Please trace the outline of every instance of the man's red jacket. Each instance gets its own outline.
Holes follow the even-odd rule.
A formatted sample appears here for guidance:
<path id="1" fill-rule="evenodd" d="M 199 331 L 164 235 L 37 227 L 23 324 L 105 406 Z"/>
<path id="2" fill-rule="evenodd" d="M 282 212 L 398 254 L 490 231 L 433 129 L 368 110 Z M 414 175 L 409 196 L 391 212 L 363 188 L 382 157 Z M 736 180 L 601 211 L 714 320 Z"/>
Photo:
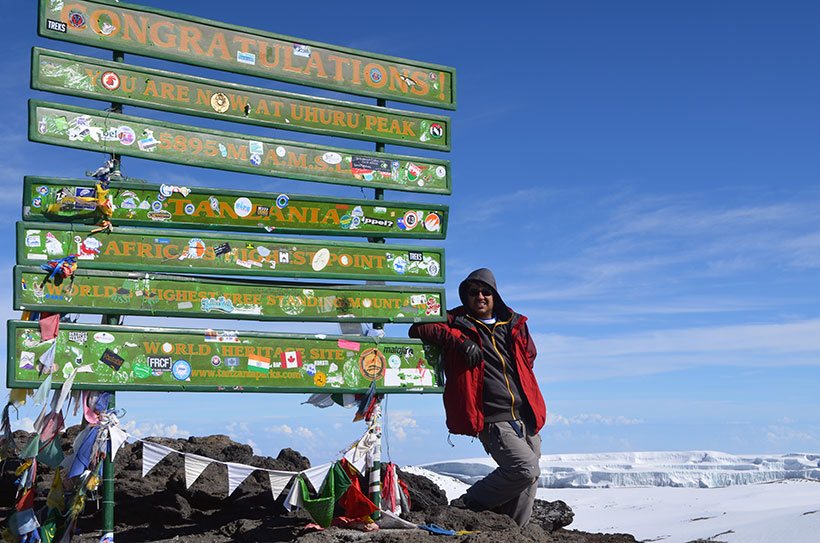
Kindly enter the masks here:
<path id="1" fill-rule="evenodd" d="M 480 336 L 474 325 L 464 318 L 466 314 L 464 307 L 460 306 L 448 312 L 448 322 L 415 324 L 410 328 L 409 335 L 442 348 L 445 378 L 444 401 L 447 427 L 451 433 L 475 436 L 484 428 L 484 417 L 482 400 L 484 374 L 483 361 L 472 369 L 468 364 L 460 347 L 465 339 L 471 339 L 483 349 Z M 529 333 L 525 316 L 513 313 L 511 324 L 511 351 L 520 380 L 521 390 L 534 415 L 536 431 L 540 431 L 546 420 L 546 406 L 533 371 L 533 364 L 536 357 L 536 348 Z"/>

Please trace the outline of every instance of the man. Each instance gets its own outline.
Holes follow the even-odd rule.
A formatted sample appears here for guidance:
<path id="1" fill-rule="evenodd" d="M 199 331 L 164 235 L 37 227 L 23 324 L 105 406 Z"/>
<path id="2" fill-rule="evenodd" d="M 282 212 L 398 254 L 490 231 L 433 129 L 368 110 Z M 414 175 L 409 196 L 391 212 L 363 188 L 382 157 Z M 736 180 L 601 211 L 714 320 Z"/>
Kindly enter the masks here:
<path id="1" fill-rule="evenodd" d="M 449 311 L 447 323 L 414 324 L 410 329 L 409 335 L 442 348 L 445 378 L 444 402 L 448 428 L 451 433 L 478 436 L 485 450 L 498 463 L 498 468 L 469 488 L 464 495 L 453 503 L 476 511 L 491 510 L 506 514 L 522 527 L 530 520 L 537 488 L 541 439 L 538 433 L 545 423 L 546 407 L 533 371 L 536 349 L 526 325 L 527 318 L 510 310 L 497 292 L 495 277 L 488 268 L 472 271 L 459 287 L 459 294 L 463 305 Z"/>

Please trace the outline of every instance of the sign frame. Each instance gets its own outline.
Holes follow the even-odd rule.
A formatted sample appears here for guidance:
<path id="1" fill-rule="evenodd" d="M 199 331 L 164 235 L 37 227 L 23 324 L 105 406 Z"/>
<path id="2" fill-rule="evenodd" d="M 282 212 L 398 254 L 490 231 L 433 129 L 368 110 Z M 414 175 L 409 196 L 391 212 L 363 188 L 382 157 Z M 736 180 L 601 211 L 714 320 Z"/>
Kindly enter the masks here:
<path id="1" fill-rule="evenodd" d="M 452 194 L 452 174 L 449 160 L 382 153 L 319 145 L 211 129 L 38 100 L 29 100 L 28 137 L 30 141 L 96 152 L 111 153 L 164 162 L 271 177 L 371 188 L 435 194 Z M 45 115 L 40 119 L 39 110 L 51 111 L 55 118 L 50 125 Z M 57 123 L 62 113 L 64 125 Z M 102 126 L 92 126 L 96 118 Z M 357 174 L 354 169 L 370 173 Z M 397 177 L 404 177 L 403 185 Z M 65 117 L 73 115 L 71 122 Z M 440 186 L 430 186 L 433 181 Z M 255 147 L 260 153 L 251 152 Z M 153 137 L 156 130 L 159 138 Z M 313 157 L 309 164 L 308 155 Z"/>
<path id="2" fill-rule="evenodd" d="M 61 11 L 58 19 L 50 18 L 47 4 L 49 0 L 39 0 L 38 5 L 38 34 L 43 37 L 166 60 L 343 92 L 446 109 L 456 109 L 456 69 L 451 67 L 368 52 L 273 33 L 139 5 L 101 0 L 75 0 Z M 210 58 L 193 36 L 198 33 L 200 38 L 210 30 L 233 34 L 246 50 L 230 49 L 234 42 L 223 35 L 220 43 L 215 37 L 209 46 Z M 266 58 L 268 49 L 274 50 L 276 64 L 267 70 L 255 64 L 258 54 L 261 63 L 272 63 Z M 173 34 L 174 20 L 184 23 L 190 30 L 186 38 Z M 115 39 L 120 33 L 118 22 L 123 23 L 123 34 L 133 32 L 137 41 Z M 398 83 L 401 93 L 388 93 L 378 90 L 389 83 L 391 87 Z M 127 11 L 136 12 L 143 21 L 141 29 L 133 14 L 130 26 L 125 15 Z M 157 36 L 149 36 L 150 17 L 166 19 L 153 23 Z M 328 65 L 321 59 L 323 55 L 338 67 L 328 76 Z M 413 89 L 427 87 L 426 99 Z M 440 89 L 436 100 L 435 85 L 445 86 L 449 92 Z M 432 83 L 431 73 L 437 74 L 435 80 L 444 79 L 445 83 Z M 314 77 L 304 77 L 305 71 L 317 71 Z M 100 6 L 99 10 L 88 13 L 88 6 Z M 315 52 L 321 61 L 314 60 L 313 69 L 310 60 Z M 172 29 L 160 37 L 158 28 Z M 216 52 L 221 52 L 222 60 L 216 60 Z M 140 44 L 140 31 L 145 45 Z M 229 63 L 233 56 L 235 52 L 236 61 Z M 345 68 L 351 72 L 348 78 Z"/>
<path id="3" fill-rule="evenodd" d="M 13 285 L 12 302 L 15 310 L 63 313 L 101 314 L 260 321 L 389 323 L 444 322 L 446 318 L 444 309 L 446 305 L 444 289 L 439 287 L 364 285 L 269 281 L 242 279 L 225 279 L 138 272 L 120 272 L 100 270 L 76 270 L 73 279 L 63 281 L 59 288 L 48 282 L 43 289 L 43 302 L 27 304 L 23 299 L 23 290 L 34 291 L 39 287 L 35 282 L 44 279 L 47 273 L 37 267 L 15 265 L 13 271 Z M 404 315 L 405 308 L 395 301 L 395 312 L 402 316 L 381 316 L 375 313 L 378 308 L 384 310 L 385 302 L 394 303 L 383 298 L 392 294 L 397 298 L 403 294 L 418 296 L 438 304 L 438 315 Z M 167 303 L 183 301 L 177 304 L 187 309 L 165 309 L 142 305 L 139 309 L 122 305 L 137 297 L 146 300 L 147 296 L 137 289 L 146 285 L 155 292 L 153 298 L 161 304 L 164 297 L 174 298 Z M 314 316 L 310 309 L 329 296 L 333 296 L 332 305 L 322 311 L 329 316 Z M 104 302 L 99 305 L 83 304 L 83 291 L 88 296 L 93 290 L 95 299 Z M 64 300 L 64 287 L 70 285 L 76 293 L 70 300 Z M 112 300 L 119 292 L 118 285 L 133 287 L 123 290 L 119 303 Z M 242 308 L 256 305 L 261 313 L 242 312 Z M 208 292 L 214 295 L 208 297 L 189 296 L 190 292 Z M 277 314 L 263 314 L 266 309 L 276 311 L 280 308 Z M 348 314 L 344 316 L 338 307 L 345 307 Z M 354 315 L 359 309 L 366 314 Z M 247 302 L 252 298 L 260 303 Z M 99 280 L 108 284 L 98 285 Z M 317 290 L 324 294 L 312 294 Z M 304 291 L 312 292 L 308 297 Z"/>
<path id="4" fill-rule="evenodd" d="M 295 194 L 282 194 L 251 191 L 200 187 L 186 187 L 190 192 L 185 201 L 189 201 L 191 195 L 204 198 L 203 202 L 212 196 L 222 205 L 227 205 L 226 209 L 219 208 L 221 216 L 228 212 L 233 204 L 228 198 L 246 198 L 254 205 L 247 224 L 226 224 L 220 221 L 225 217 L 204 217 L 202 222 L 180 222 L 188 214 L 172 212 L 170 221 L 160 223 L 147 219 L 130 219 L 121 214 L 126 210 L 118 208 L 110 220 L 118 226 L 155 228 L 161 224 L 181 229 L 259 233 L 266 233 L 270 227 L 275 234 L 298 234 L 351 237 L 375 237 L 409 239 L 445 239 L 449 219 L 449 206 L 422 203 L 340 198 Z M 364 216 L 377 219 L 385 217 L 394 223 L 389 231 L 377 225 L 371 226 L 360 220 L 358 226 L 345 228 L 341 226 L 345 211 L 338 211 L 340 225 L 332 229 L 300 228 L 269 220 L 271 216 L 263 217 L 258 210 L 260 206 L 268 207 L 275 216 L 281 196 L 287 197 L 287 205 L 282 211 L 302 205 L 306 221 L 308 214 L 307 205 L 328 205 L 328 212 L 316 211 L 316 220 L 324 225 L 331 210 L 338 210 L 340 206 L 346 206 L 352 213 L 358 207 L 363 209 Z M 80 224 L 98 224 L 101 217 L 98 213 L 90 211 L 69 217 L 50 214 L 33 205 L 38 197 L 43 205 L 45 196 L 41 196 L 37 189 L 57 190 L 57 187 L 66 187 L 95 189 L 95 180 L 33 176 L 25 176 L 23 184 L 23 202 L 22 217 L 25 222 L 54 222 Z M 142 180 L 130 178 L 113 178 L 110 185 L 116 203 L 117 196 L 128 192 L 161 194 L 183 189 L 172 185 L 148 183 Z M 428 231 L 421 223 L 402 230 L 399 221 L 405 221 L 410 210 L 422 210 L 423 214 L 436 213 L 441 219 L 439 231 Z M 177 208 L 184 204 L 175 200 L 183 197 L 178 193 L 171 192 L 164 202 Z M 387 217 L 393 208 L 400 215 L 402 208 L 407 208 L 404 216 Z M 376 212 L 378 207 L 387 208 L 383 215 Z M 198 212 L 201 202 L 194 209 L 194 213 Z M 417 216 L 416 221 L 423 223 L 423 219 Z M 229 216 L 226 220 L 241 220 Z"/>
<path id="5" fill-rule="evenodd" d="M 360 336 L 351 336 L 292 334 L 246 331 L 220 331 L 208 329 L 189 329 L 161 327 L 147 327 L 62 323 L 56 341 L 60 341 L 71 332 L 81 332 L 114 335 L 121 334 L 146 334 L 153 338 L 169 336 L 177 340 L 186 336 L 200 336 L 204 339 L 198 346 L 207 345 L 206 337 L 222 334 L 234 334 L 245 340 L 255 340 L 285 343 L 291 345 L 296 342 L 323 342 L 330 348 L 335 345 L 345 351 L 344 345 L 354 347 L 358 345 L 360 352 L 375 348 L 385 349 L 389 346 L 392 350 L 406 347 L 417 348 L 424 352 L 424 360 L 432 375 L 433 386 L 391 386 L 377 385 L 376 392 L 405 394 L 422 393 L 441 394 L 444 387 L 434 385 L 442 382 L 440 359 L 435 349 L 422 344 L 419 340 L 398 338 L 375 338 Z M 179 385 L 145 385 L 116 382 L 112 383 L 95 383 L 83 382 L 83 373 L 78 373 L 73 388 L 77 390 L 200 392 L 305 393 L 325 392 L 330 393 L 365 393 L 368 387 L 322 386 L 271 386 L 225 385 L 227 379 L 221 384 L 187 385 L 181 380 Z M 20 366 L 17 347 L 18 330 L 30 330 L 33 337 L 39 337 L 38 323 L 31 321 L 8 320 L 7 325 L 7 372 L 6 387 L 11 388 L 38 388 L 46 376 L 38 376 L 39 380 L 19 378 Z M 58 389 L 66 379 L 62 374 L 54 376 L 52 388 Z M 40 342 L 31 349 L 41 350 L 52 342 Z M 191 353 L 186 354 L 172 353 L 171 357 L 188 357 Z M 189 372 L 193 363 L 189 362 Z M 196 371 L 205 371 L 198 367 Z M 384 374 L 380 379 L 384 383 Z"/>
<path id="6" fill-rule="evenodd" d="M 35 266 L 77 252 L 60 247 L 53 254 L 39 249 L 48 249 L 48 237 L 29 247 L 38 249 L 38 253 L 43 253 L 43 257 L 31 258 L 28 252 L 26 230 L 42 232 L 49 231 L 75 233 L 74 243 L 79 239 L 100 236 L 144 236 L 148 239 L 153 239 L 153 249 L 145 249 L 149 252 L 162 252 L 159 256 L 151 255 L 155 260 L 164 257 L 162 266 L 142 263 L 141 258 L 146 259 L 146 254 L 131 254 L 132 262 L 101 262 L 95 258 L 78 259 L 78 268 L 115 271 L 134 271 L 206 275 L 281 277 L 316 279 L 368 280 L 423 283 L 443 283 L 445 279 L 445 248 L 391 244 L 378 244 L 363 242 L 330 241 L 312 238 L 285 238 L 241 233 L 243 238 L 238 242 L 229 236 L 238 234 L 182 230 L 117 227 L 110 233 L 91 234 L 92 226 L 57 223 L 34 223 L 18 222 L 16 229 L 16 246 L 17 264 Z M 423 265 L 424 253 L 437 256 L 438 272 L 434 275 L 416 273 L 374 274 L 324 271 L 328 265 L 333 265 L 330 249 L 350 249 L 350 266 L 340 263 L 344 268 L 355 265 L 355 250 L 408 254 L 412 252 L 420 253 Z M 208 250 L 215 252 L 208 244 L 215 246 L 232 241 L 240 248 L 246 244 L 297 247 L 313 247 L 313 251 L 302 256 L 306 261 L 303 269 L 281 270 L 281 255 L 277 260 L 280 265 L 274 268 L 262 266 L 237 264 L 221 267 L 217 266 L 217 256 L 204 258 Z M 171 243 L 161 241 L 172 236 L 201 241 L 201 254 L 199 258 L 177 258 L 182 253 L 161 250 L 163 246 Z M 323 249 L 327 250 L 326 258 L 320 258 L 319 264 L 324 264 L 319 270 L 306 260 L 319 254 Z M 255 248 L 240 252 L 236 259 L 246 261 L 254 259 Z M 403 266 L 408 269 L 413 261 L 400 255 L 404 262 Z M 140 249 L 134 241 L 128 252 L 138 253 Z M 125 244 L 117 247 L 116 252 L 124 252 Z M 202 263 L 186 266 L 185 261 Z M 369 269 L 366 263 L 362 263 L 362 269 Z M 267 257 L 258 262 L 266 261 Z"/>
<path id="7" fill-rule="evenodd" d="M 445 116 L 402 110 L 249 86 L 94 58 L 34 47 L 32 53 L 31 82 L 32 89 L 201 117 L 278 129 L 442 151 L 450 151 L 451 119 Z M 86 66 L 77 70 L 85 72 L 86 81 L 75 81 L 74 86 L 51 82 L 43 72 L 46 68 L 42 61 L 49 57 Z M 325 111 L 342 125 L 354 123 L 365 128 L 355 131 L 342 129 L 326 123 L 326 127 L 311 125 L 295 117 L 297 112 L 306 119 L 313 109 L 317 120 Z M 394 134 L 394 128 L 403 133 L 419 134 L 417 140 Z M 218 102 L 219 113 L 212 101 L 214 96 L 227 99 L 229 105 Z M 114 82 L 110 89 L 100 80 L 107 74 Z M 270 114 L 271 109 L 274 113 L 289 110 L 290 114 Z M 77 72 L 73 71 L 68 74 L 76 78 Z M 175 85 L 172 90 L 162 85 Z M 129 78 L 132 86 L 128 91 Z"/>

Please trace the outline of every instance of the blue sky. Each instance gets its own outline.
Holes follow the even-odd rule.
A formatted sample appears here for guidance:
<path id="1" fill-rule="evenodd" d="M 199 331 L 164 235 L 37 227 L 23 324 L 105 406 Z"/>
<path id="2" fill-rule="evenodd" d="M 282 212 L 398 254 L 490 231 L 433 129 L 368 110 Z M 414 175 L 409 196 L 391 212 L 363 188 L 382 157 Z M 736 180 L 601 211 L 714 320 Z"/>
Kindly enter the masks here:
<path id="1" fill-rule="evenodd" d="M 537 374 L 550 410 L 550 424 L 543 432 L 544 453 L 643 450 L 715 449 L 734 453 L 820 451 L 820 400 L 814 389 L 820 380 L 820 152 L 818 3 L 794 1 L 776 6 L 767 2 L 533 2 L 504 11 L 499 4 L 463 6 L 423 0 L 411 3 L 344 2 L 276 3 L 249 0 L 239 9 L 220 1 L 168 2 L 145 0 L 143 4 L 307 39 L 453 66 L 458 70 L 458 110 L 452 114 L 454 191 L 450 198 L 386 192 L 392 200 L 448 201 L 452 217 L 447 241 L 448 296 L 453 306 L 458 283 L 472 268 L 494 268 L 504 300 L 528 317 L 538 346 Z M 294 447 L 318 462 L 331 459 L 364 430 L 350 411 L 299 406 L 305 395 L 228 395 L 120 393 L 116 399 L 133 434 L 194 435 L 225 433 L 274 457 L 282 447 Z M 3 35 L 7 45 L 0 82 L 3 203 L 6 210 L 0 220 L 8 241 L 0 251 L 0 262 L 11 276 L 13 223 L 18 220 L 23 175 L 78 177 L 102 163 L 102 155 L 29 143 L 26 138 L 26 99 L 30 97 L 102 108 L 104 104 L 30 91 L 28 49 L 34 45 L 108 59 L 110 52 L 37 38 L 35 2 L 24 2 Z M 439 396 L 394 396 L 387 399 L 389 451 L 393 461 L 405 464 L 484 455 L 479 444 L 463 437 L 448 446 Z M 154 182 L 360 197 L 362 190 L 189 168 L 125 157 L 124 173 Z M 241 132 L 367 150 L 372 144 L 207 121 L 129 107 L 125 113 Z M 243 83 L 373 103 L 373 100 L 127 56 L 127 62 Z M 223 324 L 237 329 L 337 331 L 332 325 Z M 203 322 L 127 318 L 126 323 L 199 327 Z M 420 156 L 444 155 L 388 145 L 388 151 Z M 7 318 L 13 318 L 8 280 L 1 287 Z M 388 335 L 405 336 L 407 327 L 388 326 Z M 390 101 L 391 107 L 424 110 Z"/>

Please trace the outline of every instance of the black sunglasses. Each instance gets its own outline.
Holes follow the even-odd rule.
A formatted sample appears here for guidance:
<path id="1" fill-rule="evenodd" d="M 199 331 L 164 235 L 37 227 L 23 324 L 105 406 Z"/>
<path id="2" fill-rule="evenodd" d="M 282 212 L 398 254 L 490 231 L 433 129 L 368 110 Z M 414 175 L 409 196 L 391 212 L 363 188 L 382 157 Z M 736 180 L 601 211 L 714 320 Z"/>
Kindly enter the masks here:
<path id="1" fill-rule="evenodd" d="M 468 292 L 468 296 L 474 297 L 478 296 L 479 293 L 485 296 L 485 297 L 489 297 L 493 295 L 492 290 L 487 288 L 471 288 Z"/>

